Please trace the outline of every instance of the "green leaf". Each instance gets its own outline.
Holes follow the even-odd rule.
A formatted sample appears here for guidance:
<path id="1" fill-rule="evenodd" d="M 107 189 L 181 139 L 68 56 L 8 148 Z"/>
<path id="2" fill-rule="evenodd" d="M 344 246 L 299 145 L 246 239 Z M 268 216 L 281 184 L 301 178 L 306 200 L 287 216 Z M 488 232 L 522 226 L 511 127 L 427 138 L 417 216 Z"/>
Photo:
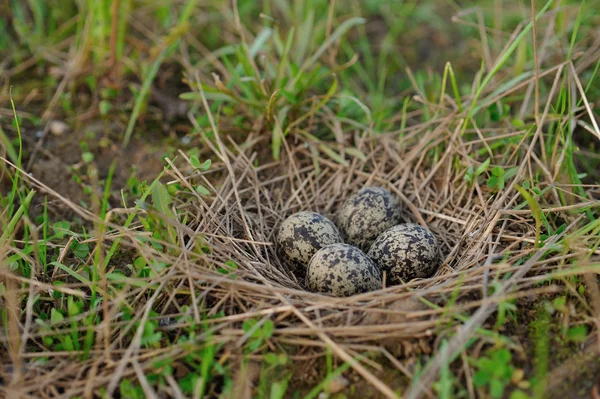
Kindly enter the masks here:
<path id="1" fill-rule="evenodd" d="M 213 162 L 209 159 L 200 164 L 200 162 L 199 158 L 195 155 L 190 155 L 189 160 L 190 158 L 190 163 L 194 169 L 199 169 L 203 171 L 205 171 L 209 169 L 212 163 Z"/>
<path id="2" fill-rule="evenodd" d="M 288 61 L 289 52 L 291 48 L 293 40 L 295 36 L 295 27 L 292 26 L 288 33 L 285 45 L 280 55 L 277 70 L 275 81 L 274 88 L 278 90 L 281 88 L 283 78 L 286 67 L 291 64 Z"/>
<path id="3" fill-rule="evenodd" d="M 497 166 L 492 169 L 492 175 L 495 176 L 500 177 L 504 176 L 505 172 L 503 168 L 499 166 Z"/>
<path id="4" fill-rule="evenodd" d="M 206 196 L 208 196 L 212 193 L 203 185 L 200 184 L 195 187 L 196 192 L 201 195 Z"/>
<path id="5" fill-rule="evenodd" d="M 257 320 L 252 318 L 248 319 L 243 322 L 242 328 L 244 332 L 248 332 L 257 322 Z"/>
<path id="6" fill-rule="evenodd" d="M 499 180 L 496 176 L 492 176 L 488 179 L 487 184 L 487 186 L 492 189 L 496 188 L 498 185 Z"/>
<path id="7" fill-rule="evenodd" d="M 201 93 L 197 92 L 184 92 L 179 95 L 179 99 L 189 101 L 201 101 L 202 97 Z M 224 96 L 224 97 L 229 98 L 228 96 Z"/>
<path id="8" fill-rule="evenodd" d="M 89 247 L 87 244 L 81 243 L 75 243 L 72 248 L 73 252 L 77 257 L 81 258 L 85 258 L 89 255 L 90 251 Z"/>
<path id="9" fill-rule="evenodd" d="M 515 166 L 507 170 L 505 174 L 504 175 L 504 179 L 505 181 L 513 177 L 518 172 L 519 168 L 520 167 Z"/>
<path id="10" fill-rule="evenodd" d="M 266 320 L 262 327 L 263 334 L 263 338 L 267 339 L 271 337 L 273 333 L 274 329 L 274 323 L 272 320 L 268 319 L 269 320 Z"/>
<path id="11" fill-rule="evenodd" d="M 129 379 L 124 379 L 120 384 L 119 388 L 121 396 L 124 398 L 133 399 L 142 399 L 146 397 L 143 390 L 140 386 L 132 384 Z"/>
<path id="12" fill-rule="evenodd" d="M 511 121 L 511 122 L 514 128 L 521 129 L 525 127 L 525 123 L 523 120 L 516 118 Z"/>
<path id="13" fill-rule="evenodd" d="M 474 171 L 472 167 L 469 167 L 466 171 L 464 177 L 463 175 L 463 180 L 467 181 L 470 183 L 472 183 L 474 179 Z"/>
<path id="14" fill-rule="evenodd" d="M 322 143 L 320 144 L 319 145 L 319 149 L 332 159 L 342 165 L 348 168 L 349 164 L 340 154 L 339 154 L 330 148 L 327 144 Z"/>
<path id="15" fill-rule="evenodd" d="M 483 387 L 483 386 L 487 385 L 491 378 L 491 375 L 485 370 L 480 370 L 475 373 L 475 374 L 473 378 L 474 383 L 476 387 Z"/>
<path id="16" fill-rule="evenodd" d="M 364 162 L 367 159 L 365 154 L 362 152 L 357 148 L 353 147 L 350 147 L 345 149 L 346 154 L 352 155 L 353 156 L 359 159 Z"/>
<path id="17" fill-rule="evenodd" d="M 512 357 L 510 352 L 507 348 L 503 348 L 498 350 L 492 355 L 493 359 L 504 364 L 506 364 L 510 363 Z"/>
<path id="18" fill-rule="evenodd" d="M 172 199 L 167 189 L 164 184 L 158 182 L 152 186 L 152 199 L 154 207 L 160 212 L 168 216 L 173 216 L 173 213 L 169 206 L 172 202 Z"/>
<path id="19" fill-rule="evenodd" d="M 261 347 L 262 343 L 262 340 L 260 339 L 256 339 L 256 338 L 254 339 L 249 341 L 248 346 L 248 348 L 251 352 L 256 350 Z"/>
<path id="20" fill-rule="evenodd" d="M 60 221 L 62 222 L 56 222 L 53 226 L 54 234 L 55 238 L 60 239 L 64 238 L 67 234 L 71 233 L 70 226 L 69 222 L 64 221 Z"/>
<path id="21" fill-rule="evenodd" d="M 79 314 L 79 308 L 76 303 L 73 299 L 73 297 L 69 296 L 68 299 L 67 303 L 68 315 L 69 317 L 73 317 Z"/>
<path id="22" fill-rule="evenodd" d="M 566 310 L 566 298 L 565 296 L 561 296 L 554 299 L 553 303 L 553 307 L 557 310 L 562 311 Z"/>
<path id="23" fill-rule="evenodd" d="M 193 168 L 198 169 L 200 168 L 200 162 L 198 157 L 194 155 L 189 156 L 190 164 L 191 164 Z"/>
<path id="24" fill-rule="evenodd" d="M 478 176 L 485 172 L 488 168 L 492 159 L 488 158 L 475 170 L 475 176 Z M 470 168 L 471 170 L 473 169 L 471 168 Z"/>
<path id="25" fill-rule="evenodd" d="M 206 159 L 203 164 L 199 167 L 200 170 L 205 171 L 209 169 L 212 164 L 212 162 L 210 159 Z"/>
<path id="26" fill-rule="evenodd" d="M 94 159 L 94 154 L 90 152 L 86 152 L 82 153 L 82 160 L 87 164 L 91 163 Z"/>
<path id="27" fill-rule="evenodd" d="M 554 233 L 556 235 L 560 235 L 566 229 L 567 225 L 564 223 L 560 225 Z"/>
<path id="28" fill-rule="evenodd" d="M 18 165 L 19 163 L 19 156 L 18 156 L 16 151 L 9 138 L 3 130 L 1 126 L 0 127 L 0 142 L 1 146 L 5 149 L 7 154 L 9 158 L 14 164 Z"/>
<path id="29" fill-rule="evenodd" d="M 354 103 L 359 106 L 366 116 L 369 123 L 372 121 L 372 115 L 370 109 L 362 102 L 357 98 L 353 96 L 349 95 L 343 95 L 341 94 L 336 97 L 343 100 L 346 99 Z"/>
<path id="30" fill-rule="evenodd" d="M 286 392 L 287 386 L 287 381 L 282 381 L 278 382 L 274 382 L 271 386 L 270 397 L 270 399 L 280 399 L 284 398 Z"/>
<path id="31" fill-rule="evenodd" d="M 506 384 L 502 381 L 498 380 L 491 380 L 489 386 L 490 384 L 490 394 L 494 399 L 498 399 L 502 398 Z"/>
<path id="32" fill-rule="evenodd" d="M 496 122 L 500 120 L 502 116 L 502 110 L 497 104 L 493 104 L 487 108 L 490 116 L 491 121 L 492 121 Z"/>
<path id="33" fill-rule="evenodd" d="M 253 58 L 257 55 L 260 50 L 271 36 L 274 31 L 270 28 L 266 27 L 257 35 L 253 43 L 249 49 L 250 56 Z"/>
<path id="34" fill-rule="evenodd" d="M 576 342 L 583 342 L 587 339 L 588 331 L 587 326 L 583 325 L 579 325 L 579 326 L 572 327 L 568 330 L 567 335 L 567 339 L 568 337 L 569 341 Z"/>
<path id="35" fill-rule="evenodd" d="M 72 339 L 71 336 L 67 335 L 65 335 L 62 339 L 63 349 L 67 351 L 71 351 L 75 350 L 74 344 Z"/>
<path id="36" fill-rule="evenodd" d="M 83 275 L 76 272 L 74 270 L 67 266 L 57 262 L 50 262 L 49 265 L 56 267 L 65 272 L 82 283 L 86 285 L 90 285 L 92 284 L 90 280 L 89 280 L 84 276 Z"/>
<path id="37" fill-rule="evenodd" d="M 516 390 L 512 392 L 509 399 L 531 399 L 531 398 L 528 394 L 521 390 Z"/>
<path id="38" fill-rule="evenodd" d="M 134 267 L 139 270 L 144 268 L 144 266 L 145 268 L 147 264 L 146 259 L 140 256 L 135 259 L 133 263 Z"/>
<path id="39" fill-rule="evenodd" d="M 51 311 L 51 315 L 50 320 L 52 324 L 56 324 L 60 323 L 64 321 L 64 317 L 61 312 L 57 310 L 54 308 L 52 308 Z"/>
<path id="40" fill-rule="evenodd" d="M 104 116 L 108 114 L 112 108 L 112 104 L 108 101 L 106 100 L 101 100 L 99 103 L 99 111 L 102 116 Z"/>

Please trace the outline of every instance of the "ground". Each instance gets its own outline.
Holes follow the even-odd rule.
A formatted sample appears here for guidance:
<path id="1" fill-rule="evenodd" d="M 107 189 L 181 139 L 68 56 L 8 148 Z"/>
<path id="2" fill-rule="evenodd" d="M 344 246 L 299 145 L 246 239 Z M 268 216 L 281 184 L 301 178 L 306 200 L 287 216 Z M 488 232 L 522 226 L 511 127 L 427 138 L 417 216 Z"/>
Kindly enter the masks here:
<path id="1" fill-rule="evenodd" d="M 0 166 L 0 397 L 295 397 L 370 398 L 401 396 L 492 398 L 598 397 L 600 297 L 598 276 L 600 236 L 599 112 L 600 21 L 591 2 L 523 2 L 340 1 L 188 1 L 166 2 L 111 0 L 81 2 L 35 1 L 0 5 Z M 347 196 L 366 185 L 384 186 L 400 198 L 404 219 L 426 226 L 437 236 L 443 261 L 436 275 L 360 296 L 341 299 L 312 293 L 277 256 L 272 234 L 284 217 L 301 210 L 315 210 L 333 217 Z"/>

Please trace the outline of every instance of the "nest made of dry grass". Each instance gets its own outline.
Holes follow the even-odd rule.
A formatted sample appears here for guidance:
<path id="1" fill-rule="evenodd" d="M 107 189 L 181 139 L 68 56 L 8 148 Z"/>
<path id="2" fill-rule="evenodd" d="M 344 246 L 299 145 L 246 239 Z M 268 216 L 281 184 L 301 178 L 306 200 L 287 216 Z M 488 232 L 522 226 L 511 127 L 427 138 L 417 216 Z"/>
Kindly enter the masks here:
<path id="1" fill-rule="evenodd" d="M 274 339 L 277 344 L 317 348 L 316 353 L 324 353 L 324 347 L 334 347 L 337 355 L 348 362 L 361 350 L 369 349 L 400 357 L 431 352 L 446 334 L 440 326 L 462 312 L 477 308 L 487 318 L 498 302 L 510 297 L 530 296 L 544 291 L 555 292 L 557 287 L 534 288 L 544 278 L 543 273 L 559 268 L 570 258 L 586 253 L 584 246 L 557 253 L 540 260 L 544 252 L 535 248 L 536 230 L 530 209 L 514 210 L 519 195 L 512 186 L 500 193 L 463 179 L 466 168 L 481 163 L 465 156 L 503 132 L 479 131 L 487 138 L 467 139 L 443 122 L 436 126 L 419 125 L 400 138 L 394 133 L 373 137 L 357 136 L 348 143 L 362 151 L 364 157 L 346 155 L 342 144 L 335 149 L 349 162 L 345 165 L 322 156 L 307 145 L 288 147 L 281 161 L 255 166 L 255 159 L 261 159 L 261 140 L 243 150 L 233 142 L 215 144 L 212 149 L 222 163 L 212 172 L 220 178 L 172 173 L 178 182 L 190 186 L 199 181 L 211 185 L 216 194 L 209 198 L 197 196 L 179 204 L 194 218 L 188 226 L 203 237 L 212 251 L 188 271 L 196 281 L 204 281 L 210 312 L 223 311 L 236 321 L 249 317 L 274 320 L 277 326 Z M 404 218 L 429 228 L 438 237 L 444 261 L 434 277 L 347 298 L 338 298 L 309 292 L 278 258 L 273 242 L 277 225 L 290 214 L 303 210 L 313 210 L 332 217 L 349 194 L 368 185 L 384 186 L 402 199 Z M 536 138 L 512 159 L 513 165 L 522 167 L 514 182 L 526 180 Z M 226 267 L 228 260 L 239 266 L 234 278 L 215 275 L 215 267 Z M 357 363 L 358 371 L 385 394 L 390 394 L 373 375 Z M 572 232 L 583 217 L 563 212 L 568 232 Z M 527 257 L 529 262 L 511 279 L 501 280 L 517 270 L 509 265 Z M 558 190 L 571 195 L 570 188 L 555 184 L 548 198 L 550 203 Z M 433 149 L 445 143 L 443 152 L 433 155 Z M 240 342 L 248 337 L 236 329 Z M 450 312 L 446 306 L 450 299 L 455 304 Z"/>

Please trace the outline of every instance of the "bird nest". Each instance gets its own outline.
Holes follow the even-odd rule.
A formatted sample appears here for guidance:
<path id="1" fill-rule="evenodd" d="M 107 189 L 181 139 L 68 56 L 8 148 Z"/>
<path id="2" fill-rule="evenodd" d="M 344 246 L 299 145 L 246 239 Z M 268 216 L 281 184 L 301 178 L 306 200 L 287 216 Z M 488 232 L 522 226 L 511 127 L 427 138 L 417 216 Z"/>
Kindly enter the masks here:
<path id="1" fill-rule="evenodd" d="M 178 204 L 190 217 L 187 225 L 189 238 L 201 237 L 207 248 L 187 271 L 202 288 L 202 296 L 211 313 L 224 312 L 226 320 L 242 321 L 246 318 L 258 318 L 260 323 L 271 320 L 275 323 L 274 342 L 323 348 L 334 346 L 337 354 L 349 360 L 356 351 L 369 348 L 400 356 L 429 352 L 440 332 L 440 319 L 454 320 L 453 313 L 479 307 L 493 282 L 514 271 L 509 264 L 532 250 L 536 232 L 528 211 L 509 211 L 515 197 L 503 196 L 464 177 L 466 169 L 480 165 L 478 161 L 460 157 L 468 145 L 471 152 L 477 144 L 469 143 L 443 126 L 433 130 L 415 129 L 400 138 L 394 134 L 356 138 L 350 152 L 338 145 L 335 158 L 323 155 L 310 145 L 286 147 L 280 161 L 257 166 L 256 159 L 261 159 L 261 141 L 243 149 L 233 143 L 226 146 L 218 140 L 212 149 L 218 159 L 209 172 L 182 172 L 176 169 L 170 173 L 182 186 L 193 187 L 198 184 L 209 186 L 214 193 L 206 196 L 195 195 Z M 340 298 L 308 291 L 305 286 L 278 257 L 274 242 L 277 226 L 288 216 L 298 211 L 311 210 L 332 217 L 347 197 L 360 188 L 372 185 L 385 187 L 401 199 L 404 219 L 427 227 L 437 236 L 443 258 L 441 266 L 434 276 L 350 297 Z M 451 300 L 460 304 L 451 313 L 445 305 Z M 242 342 L 249 337 L 234 326 L 229 332 L 237 331 Z M 446 152 L 436 152 L 441 142 L 446 142 Z"/>

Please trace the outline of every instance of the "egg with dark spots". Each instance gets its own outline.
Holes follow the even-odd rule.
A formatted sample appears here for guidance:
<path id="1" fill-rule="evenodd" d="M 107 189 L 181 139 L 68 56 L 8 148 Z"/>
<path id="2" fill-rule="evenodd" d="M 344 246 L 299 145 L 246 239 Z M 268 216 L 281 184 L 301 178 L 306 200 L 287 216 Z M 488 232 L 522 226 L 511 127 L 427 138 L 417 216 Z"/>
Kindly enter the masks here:
<path id="1" fill-rule="evenodd" d="M 431 231 L 417 224 L 407 223 L 395 226 L 382 233 L 373 244 L 368 252 L 368 256 L 376 263 L 382 273 L 386 275 L 386 285 L 396 285 L 417 278 L 424 278 L 429 277 L 435 273 L 439 267 L 438 244 L 436 239 Z"/>
<path id="2" fill-rule="evenodd" d="M 318 250 L 330 244 L 339 243 L 343 241 L 337 228 L 333 222 L 326 217 L 318 213 L 303 211 L 294 214 L 285 219 L 280 226 L 276 235 L 276 241 L 277 249 L 281 257 L 299 276 L 304 277 L 309 261 Z"/>
<path id="3" fill-rule="evenodd" d="M 364 252 L 357 248 L 347 244 L 338 243 L 327 246 L 317 251 L 310 261 L 306 278 L 306 285 L 311 291 L 332 294 L 339 297 L 344 297 L 381 289 L 382 285 L 381 273 L 375 264 Z"/>
<path id="4" fill-rule="evenodd" d="M 366 252 L 379 235 L 393 226 L 403 222 L 400 205 L 397 198 L 385 188 L 379 187 L 366 187 L 357 192 L 345 201 L 337 215 L 336 220 L 341 233 L 346 243 L 353 245 Z"/>

